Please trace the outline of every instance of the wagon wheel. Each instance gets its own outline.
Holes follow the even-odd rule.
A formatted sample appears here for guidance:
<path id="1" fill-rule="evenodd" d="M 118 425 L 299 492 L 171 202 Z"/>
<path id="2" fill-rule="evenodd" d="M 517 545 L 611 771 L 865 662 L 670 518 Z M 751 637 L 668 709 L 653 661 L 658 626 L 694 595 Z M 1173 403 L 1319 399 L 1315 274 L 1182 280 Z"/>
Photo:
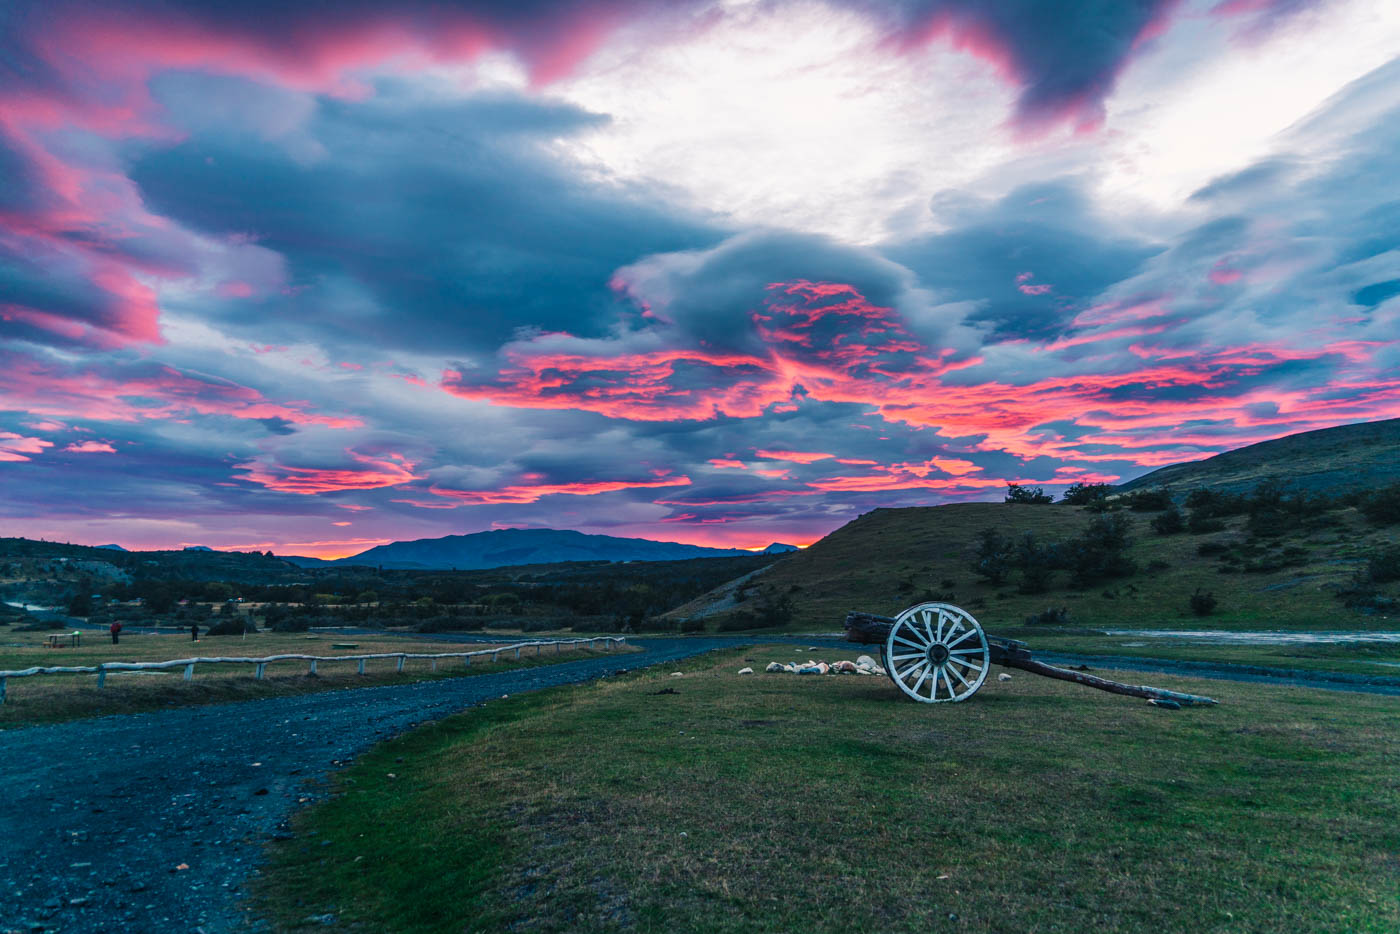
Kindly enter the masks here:
<path id="1" fill-rule="evenodd" d="M 963 701 L 975 693 L 982 684 L 989 668 L 989 648 L 980 624 L 966 611 L 945 603 L 924 603 L 905 610 L 896 619 L 885 645 L 884 659 L 888 675 L 904 693 L 915 700 L 926 703 Z"/>

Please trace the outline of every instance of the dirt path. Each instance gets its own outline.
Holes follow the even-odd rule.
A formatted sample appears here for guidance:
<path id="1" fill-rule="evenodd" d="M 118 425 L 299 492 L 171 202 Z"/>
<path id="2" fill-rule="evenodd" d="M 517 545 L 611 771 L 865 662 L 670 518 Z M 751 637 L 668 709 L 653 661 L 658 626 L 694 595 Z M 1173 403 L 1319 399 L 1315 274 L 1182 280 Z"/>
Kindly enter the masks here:
<path id="1" fill-rule="evenodd" d="M 0 732 L 0 931 L 124 932 L 229 931 L 244 925 L 239 905 L 244 884 L 259 860 L 262 846 L 298 804 L 316 795 L 312 782 L 376 742 L 417 725 L 505 695 L 584 681 L 622 669 L 669 662 L 735 643 L 731 639 L 642 642 L 643 651 L 492 674 L 101 718 Z"/>

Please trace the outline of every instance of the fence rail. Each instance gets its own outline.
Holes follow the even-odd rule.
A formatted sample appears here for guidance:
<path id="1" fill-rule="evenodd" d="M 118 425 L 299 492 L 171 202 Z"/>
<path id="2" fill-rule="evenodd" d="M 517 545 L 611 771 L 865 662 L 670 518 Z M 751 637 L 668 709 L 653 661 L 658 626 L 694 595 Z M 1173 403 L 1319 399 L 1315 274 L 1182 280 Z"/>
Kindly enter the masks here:
<path id="1" fill-rule="evenodd" d="M 285 661 L 305 661 L 309 663 L 308 673 L 316 674 L 318 662 L 357 661 L 359 674 L 364 674 L 366 660 L 397 659 L 396 671 L 402 672 L 407 659 L 429 659 L 435 672 L 439 660 L 461 658 L 466 666 L 470 666 L 473 658 L 489 655 L 494 663 L 502 653 L 512 652 L 517 660 L 523 651 L 533 647 L 538 655 L 548 646 L 555 646 L 556 654 L 567 648 L 583 644 L 595 649 L 600 642 L 606 651 L 625 643 L 625 638 L 608 636 L 584 639 L 524 642 L 466 652 L 444 653 L 413 653 L 405 652 L 327 656 L 285 654 L 262 657 L 201 657 L 150 662 L 109 662 L 91 666 L 38 666 L 20 670 L 0 670 L 0 704 L 4 704 L 8 679 L 49 674 L 97 674 L 97 687 L 104 687 L 107 673 L 113 671 L 161 670 L 183 668 L 185 681 L 192 680 L 196 664 L 249 664 L 255 666 L 254 678 L 262 680 L 268 664 Z"/>

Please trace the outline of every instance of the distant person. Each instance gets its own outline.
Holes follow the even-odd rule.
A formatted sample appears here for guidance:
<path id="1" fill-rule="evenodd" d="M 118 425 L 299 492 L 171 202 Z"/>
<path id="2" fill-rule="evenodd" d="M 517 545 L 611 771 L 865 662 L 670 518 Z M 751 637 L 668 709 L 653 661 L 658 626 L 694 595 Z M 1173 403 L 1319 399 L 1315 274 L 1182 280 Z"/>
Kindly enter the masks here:
<path id="1" fill-rule="evenodd" d="M 109 629 L 113 646 L 119 644 L 119 635 L 122 629 L 122 625 L 118 621 L 113 621 L 109 628 Z"/>
<path id="2" fill-rule="evenodd" d="M 197 622 L 191 624 L 190 628 L 192 641 L 198 641 L 199 633 L 199 628 Z"/>

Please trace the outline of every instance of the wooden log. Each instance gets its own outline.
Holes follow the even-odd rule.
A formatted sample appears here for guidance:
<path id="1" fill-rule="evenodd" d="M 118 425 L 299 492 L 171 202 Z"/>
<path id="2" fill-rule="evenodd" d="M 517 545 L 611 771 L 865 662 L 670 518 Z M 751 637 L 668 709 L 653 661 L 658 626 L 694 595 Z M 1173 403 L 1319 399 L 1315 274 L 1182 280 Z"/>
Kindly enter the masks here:
<path id="1" fill-rule="evenodd" d="M 1060 668 L 1027 658 L 1023 659 L 1012 659 L 999 664 L 1047 677 L 1068 681 L 1112 693 L 1149 699 L 1170 700 L 1185 705 L 1212 705 L 1218 702 L 1211 698 L 1142 685 L 1129 685 L 1077 671 Z"/>

